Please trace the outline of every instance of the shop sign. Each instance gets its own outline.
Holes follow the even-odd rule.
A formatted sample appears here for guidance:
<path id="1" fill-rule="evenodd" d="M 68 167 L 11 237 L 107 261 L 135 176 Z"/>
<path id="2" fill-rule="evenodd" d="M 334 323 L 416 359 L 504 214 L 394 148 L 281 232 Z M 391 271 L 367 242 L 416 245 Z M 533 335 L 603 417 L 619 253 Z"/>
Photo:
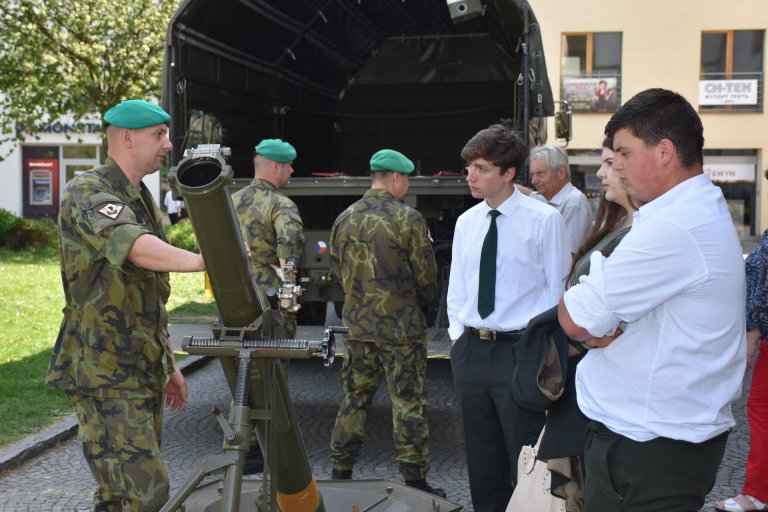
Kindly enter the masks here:
<path id="1" fill-rule="evenodd" d="M 42 131 L 42 133 L 50 133 L 67 134 L 71 133 L 76 134 L 85 134 L 102 133 L 102 126 L 100 122 L 79 122 L 75 123 L 67 122 L 63 122 L 60 120 L 46 126 Z"/>
<path id="2" fill-rule="evenodd" d="M 754 79 L 752 80 L 703 80 L 699 81 L 699 104 L 705 106 L 744 105 L 758 105 L 758 80 Z"/>
<path id="3" fill-rule="evenodd" d="M 704 163 L 704 172 L 709 175 L 713 182 L 746 182 L 755 183 L 755 164 L 733 163 L 734 164 L 722 163 Z"/>

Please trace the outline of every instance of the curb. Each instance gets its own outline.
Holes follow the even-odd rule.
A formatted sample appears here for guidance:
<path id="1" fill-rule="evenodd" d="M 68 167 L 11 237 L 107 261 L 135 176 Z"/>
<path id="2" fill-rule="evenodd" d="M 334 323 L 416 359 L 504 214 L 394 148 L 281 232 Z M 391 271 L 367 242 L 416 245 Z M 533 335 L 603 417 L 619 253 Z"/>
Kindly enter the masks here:
<path id="1" fill-rule="evenodd" d="M 78 422 L 72 412 L 41 431 L 26 437 L 4 448 L 0 448 L 0 473 L 4 473 L 25 462 L 37 456 L 56 445 L 75 436 L 78 430 Z M 207 356 L 188 356 L 179 362 L 179 368 L 185 376 L 204 366 L 211 358 Z"/>

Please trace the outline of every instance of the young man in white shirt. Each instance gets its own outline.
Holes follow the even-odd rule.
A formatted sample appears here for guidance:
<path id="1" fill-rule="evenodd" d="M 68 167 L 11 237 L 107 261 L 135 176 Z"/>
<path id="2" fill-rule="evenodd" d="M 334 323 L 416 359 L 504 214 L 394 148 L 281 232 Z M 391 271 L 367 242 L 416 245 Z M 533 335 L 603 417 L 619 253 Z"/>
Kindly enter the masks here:
<path id="1" fill-rule="evenodd" d="M 559 306 L 559 321 L 568 335 L 593 348 L 578 365 L 576 381 L 579 407 L 590 420 L 584 457 L 586 473 L 585 512 L 699 510 L 714 482 L 733 420 L 730 405 L 739 395 L 746 364 L 744 266 L 741 247 L 722 193 L 703 172 L 703 126 L 696 111 L 681 95 L 662 89 L 649 89 L 633 97 L 614 114 L 606 127 L 606 135 L 613 137 L 615 153 L 613 168 L 631 197 L 645 203 L 635 215 L 632 229 L 607 260 L 598 253 L 592 255 L 590 274 L 566 292 Z"/>
<path id="2" fill-rule="evenodd" d="M 468 164 L 467 180 L 472 196 L 484 200 L 460 216 L 455 227 L 447 302 L 450 336 L 452 340 L 451 361 L 454 382 L 460 401 L 472 501 L 475 512 L 501 512 L 505 510 L 516 481 L 516 462 L 522 445 L 538 436 L 544 422 L 544 415 L 523 409 L 513 400 L 511 376 L 516 364 L 515 346 L 530 319 L 557 304 L 563 289 L 570 262 L 564 236 L 564 221 L 558 211 L 515 190 L 514 177 L 526 162 L 527 148 L 523 140 L 502 125 L 494 125 L 477 133 L 463 148 L 462 156 Z M 489 228 L 494 225 L 497 233 L 496 251 L 490 254 L 488 267 L 481 265 L 483 248 Z M 494 269 L 488 279 L 489 289 L 480 286 L 481 266 Z"/>

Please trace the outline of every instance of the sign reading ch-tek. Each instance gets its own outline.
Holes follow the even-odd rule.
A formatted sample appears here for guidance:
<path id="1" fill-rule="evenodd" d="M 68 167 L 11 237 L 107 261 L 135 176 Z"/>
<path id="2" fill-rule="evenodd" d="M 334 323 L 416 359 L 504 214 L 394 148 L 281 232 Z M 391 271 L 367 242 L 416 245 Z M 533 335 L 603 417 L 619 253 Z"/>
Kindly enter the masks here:
<path id="1" fill-rule="evenodd" d="M 701 80 L 699 83 L 699 104 L 708 106 L 727 105 L 757 105 L 758 101 L 758 80 Z"/>

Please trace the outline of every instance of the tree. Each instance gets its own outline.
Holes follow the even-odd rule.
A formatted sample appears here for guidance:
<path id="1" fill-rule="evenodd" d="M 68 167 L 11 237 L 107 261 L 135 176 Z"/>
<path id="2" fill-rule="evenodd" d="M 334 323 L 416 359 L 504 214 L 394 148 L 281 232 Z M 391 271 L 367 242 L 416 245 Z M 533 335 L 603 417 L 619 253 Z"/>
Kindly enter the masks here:
<path id="1" fill-rule="evenodd" d="M 23 139 L 24 134 L 33 134 L 65 114 L 73 114 L 76 120 L 88 113 L 102 113 L 124 99 L 136 98 L 147 99 L 160 96 L 163 54 L 167 25 L 180 0 L 1 0 L 0 5 L 0 135 L 0 142 Z"/>

